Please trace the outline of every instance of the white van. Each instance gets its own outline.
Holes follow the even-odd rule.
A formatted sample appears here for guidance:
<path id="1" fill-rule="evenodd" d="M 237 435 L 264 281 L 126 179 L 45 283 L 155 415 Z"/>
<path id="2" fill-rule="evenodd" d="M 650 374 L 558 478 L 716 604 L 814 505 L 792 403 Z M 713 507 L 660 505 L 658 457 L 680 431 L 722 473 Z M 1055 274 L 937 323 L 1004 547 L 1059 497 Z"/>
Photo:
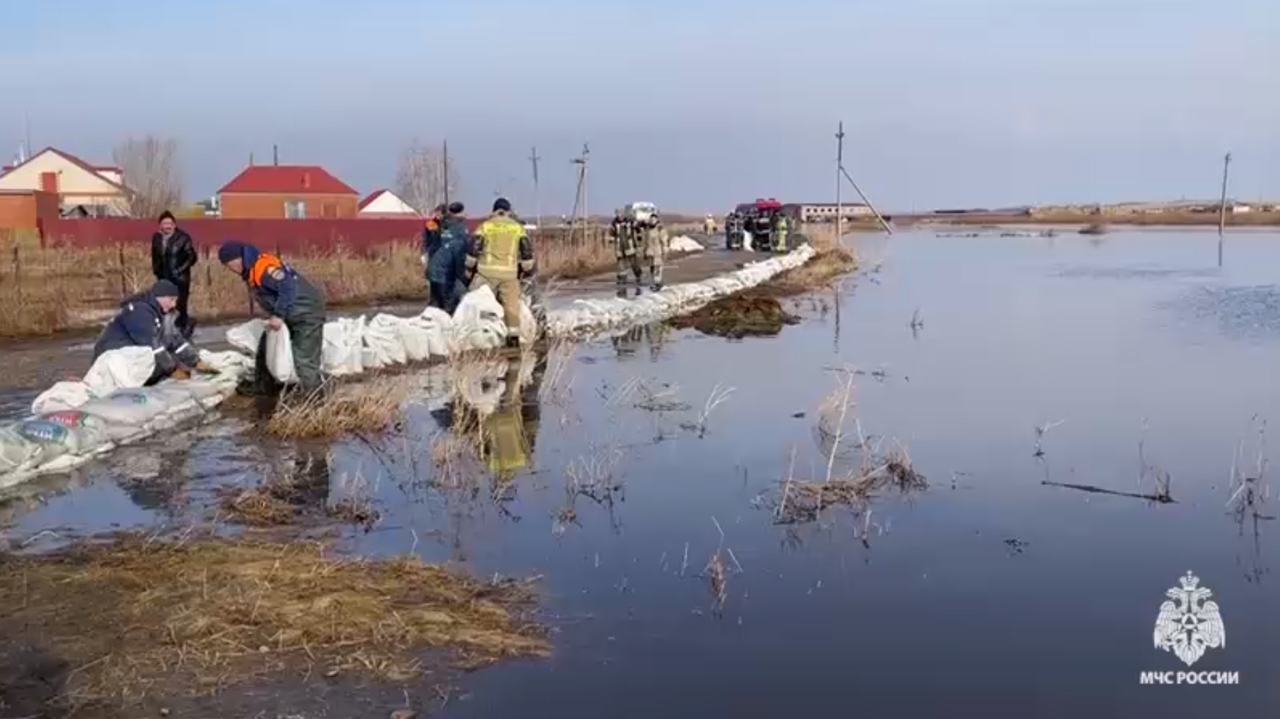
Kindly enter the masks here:
<path id="1" fill-rule="evenodd" d="M 644 222 L 657 214 L 657 209 L 654 203 L 650 202 L 634 202 L 627 205 L 625 209 L 626 218 L 636 221 Z"/>

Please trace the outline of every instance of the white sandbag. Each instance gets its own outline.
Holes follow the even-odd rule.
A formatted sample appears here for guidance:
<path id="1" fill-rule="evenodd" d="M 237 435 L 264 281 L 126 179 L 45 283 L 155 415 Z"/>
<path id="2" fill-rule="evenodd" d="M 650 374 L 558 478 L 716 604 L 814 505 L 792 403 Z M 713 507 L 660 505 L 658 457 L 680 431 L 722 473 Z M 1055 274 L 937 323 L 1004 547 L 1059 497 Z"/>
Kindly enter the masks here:
<path id="1" fill-rule="evenodd" d="M 364 334 L 364 345 L 369 351 L 365 356 L 367 360 L 366 364 L 375 368 L 381 368 L 389 365 L 404 364 L 408 359 L 402 337 L 401 325 L 404 319 L 387 314 L 377 314 L 366 326 Z"/>
<path id="2" fill-rule="evenodd" d="M 449 345 L 448 338 L 453 319 L 448 313 L 441 309 L 434 307 L 428 307 L 415 320 L 428 334 L 427 350 L 430 357 L 442 357 L 449 355 Z"/>
<path id="3" fill-rule="evenodd" d="M 140 426 L 155 418 L 170 408 L 162 402 L 164 395 L 157 395 L 153 390 L 158 388 L 145 389 L 121 390 L 106 396 L 93 399 L 81 406 L 80 411 L 99 418 L 105 423 L 108 428 L 114 425 Z"/>
<path id="4" fill-rule="evenodd" d="M 284 384 L 296 383 L 297 379 L 292 352 L 290 333 L 287 325 L 282 324 L 278 330 L 267 330 L 266 353 L 266 363 L 268 370 L 277 381 Z"/>
<path id="5" fill-rule="evenodd" d="M 92 392 L 100 396 L 114 390 L 141 387 L 150 379 L 155 370 L 155 355 L 151 348 L 134 346 L 107 351 L 98 357 L 84 377 L 84 382 Z"/>
<path id="6" fill-rule="evenodd" d="M 254 366 L 253 360 L 235 351 L 223 351 L 217 352 L 206 350 L 200 350 L 198 354 L 201 362 L 210 368 L 216 370 L 223 375 L 238 375 L 252 371 Z"/>
<path id="7" fill-rule="evenodd" d="M 670 252 L 679 253 L 687 253 L 703 251 L 704 247 L 698 242 L 687 236 L 682 235 L 674 238 L 669 241 L 668 248 Z"/>
<path id="8" fill-rule="evenodd" d="M 0 473 L 14 473 L 31 469 L 67 453 L 66 447 L 60 444 L 34 441 L 24 435 L 21 429 L 22 422 L 11 422 L 0 426 Z"/>
<path id="9" fill-rule="evenodd" d="M 506 329 L 504 313 L 491 288 L 487 286 L 483 286 L 469 292 L 463 297 L 453 315 L 449 335 L 449 347 L 451 355 L 470 350 L 490 350 L 502 347 L 505 343 Z"/>
<path id="10" fill-rule="evenodd" d="M 18 430 L 21 435 L 30 441 L 44 443 L 55 443 L 61 445 L 65 453 L 78 454 L 90 451 L 107 441 L 104 426 L 100 419 L 80 411 L 72 410 L 45 414 L 19 423 Z"/>
<path id="11" fill-rule="evenodd" d="M 62 381 L 56 383 L 33 401 L 31 410 L 33 414 L 39 414 L 76 409 L 95 396 L 86 383 L 79 381 Z"/>
<path id="12" fill-rule="evenodd" d="M 323 335 L 322 367 L 325 372 L 334 376 L 342 376 L 362 373 L 364 369 L 363 354 L 363 336 L 365 329 L 365 317 L 361 316 L 355 319 L 342 318 L 325 324 Z"/>
<path id="13" fill-rule="evenodd" d="M 256 355 L 261 338 L 266 329 L 265 322 L 260 319 L 255 319 L 230 328 L 226 334 L 226 339 L 232 346 L 252 356 Z"/>

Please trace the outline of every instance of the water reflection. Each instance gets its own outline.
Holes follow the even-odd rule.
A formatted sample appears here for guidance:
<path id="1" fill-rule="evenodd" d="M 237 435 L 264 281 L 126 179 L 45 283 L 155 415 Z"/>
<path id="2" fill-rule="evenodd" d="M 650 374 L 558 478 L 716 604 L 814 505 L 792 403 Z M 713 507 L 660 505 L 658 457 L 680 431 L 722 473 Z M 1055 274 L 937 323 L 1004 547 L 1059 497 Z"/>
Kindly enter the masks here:
<path id="1" fill-rule="evenodd" d="M 638 325 L 610 338 L 611 343 L 618 357 L 623 358 L 635 356 L 647 342 L 648 343 L 650 359 L 655 361 L 659 359 L 671 332 L 671 327 L 662 321 L 645 325 Z"/>

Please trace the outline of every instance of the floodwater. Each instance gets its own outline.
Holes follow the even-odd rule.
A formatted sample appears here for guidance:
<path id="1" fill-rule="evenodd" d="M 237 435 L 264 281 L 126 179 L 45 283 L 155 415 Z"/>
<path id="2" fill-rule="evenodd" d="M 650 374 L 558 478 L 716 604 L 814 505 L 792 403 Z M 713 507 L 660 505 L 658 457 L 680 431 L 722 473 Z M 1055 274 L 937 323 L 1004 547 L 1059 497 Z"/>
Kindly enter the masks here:
<path id="1" fill-rule="evenodd" d="M 402 434 L 383 442 L 341 441 L 327 447 L 263 446 L 242 441 L 243 421 L 231 419 L 120 451 L 70 477 L 43 481 L 40 494 L 9 504 L 10 536 L 37 546 L 65 535 L 125 526 L 181 525 L 206 515 L 211 487 L 293 470 L 312 479 L 320 502 L 352 492 L 372 493 L 385 517 L 376 529 L 346 538 L 352 551 L 459 560 L 478 573 L 542 574 L 544 620 L 555 630 L 552 658 L 511 662 L 467 676 L 445 695 L 406 687 L 413 705 L 451 717 L 748 716 L 869 711 L 891 716 L 1202 716 L 1211 711 L 1271 710 L 1280 705 L 1277 580 L 1270 567 L 1279 550 L 1265 467 L 1253 505 L 1233 514 L 1232 463 L 1252 478 L 1267 448 L 1280 390 L 1273 374 L 1280 348 L 1280 233 L 1232 233 L 1219 269 L 1216 234 L 1196 231 L 1143 230 L 1102 236 L 940 238 L 924 231 L 861 240 L 862 257 L 884 260 L 879 269 L 797 303 L 806 321 L 774 337 L 732 341 L 652 328 L 578 347 L 562 371 L 538 373 L 489 420 L 520 424 L 531 443 L 526 460 L 501 452 L 507 468 L 458 490 L 459 476 L 431 466 L 429 438 L 451 423 L 450 405 L 437 401 L 412 406 Z M 776 525 L 770 506 L 789 471 L 800 481 L 825 477 L 829 446 L 815 426 L 844 366 L 860 368 L 847 425 L 905 447 L 930 488 L 904 497 L 886 491 L 863 513 L 833 507 L 809 524 Z M 1142 686 L 1140 672 L 1187 670 L 1174 654 L 1153 647 L 1153 632 L 1165 593 L 1192 571 L 1219 606 L 1227 644 L 1208 650 L 1192 669 L 1239 673 L 1235 686 Z M 715 605 L 704 568 L 718 551 L 726 568 L 723 606 Z M 1171 504 L 1129 496 L 1153 494 L 1167 472 Z"/>

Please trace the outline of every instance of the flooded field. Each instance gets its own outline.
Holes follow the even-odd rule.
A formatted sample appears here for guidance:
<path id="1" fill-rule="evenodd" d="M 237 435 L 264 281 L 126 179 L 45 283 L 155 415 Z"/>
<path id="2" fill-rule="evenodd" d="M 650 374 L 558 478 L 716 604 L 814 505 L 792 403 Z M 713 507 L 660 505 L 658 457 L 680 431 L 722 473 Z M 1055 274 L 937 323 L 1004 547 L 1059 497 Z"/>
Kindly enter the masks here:
<path id="1" fill-rule="evenodd" d="M 1213 232 L 1145 230 L 1097 236 L 941 238 L 923 231 L 860 240 L 861 256 L 879 264 L 827 291 L 781 301 L 801 321 L 772 336 L 730 340 L 656 325 L 554 354 L 535 368 L 477 367 L 464 398 L 432 397 L 412 404 L 394 433 L 321 444 L 268 443 L 247 437 L 248 421 L 239 415 L 120 450 L 70 476 L 43 478 L 0 507 L 0 529 L 14 547 L 55 547 L 69 537 L 122 528 L 181 528 L 220 517 L 226 488 L 289 475 L 317 508 L 353 498 L 372 504 L 379 520 L 343 530 L 342 547 L 358 554 L 458 561 L 479 575 L 539 576 L 540 620 L 551 630 L 549 658 L 515 659 L 446 681 L 345 685 L 291 675 L 199 700 L 188 716 L 384 716 L 400 706 L 445 717 L 754 716 L 870 710 L 890 716 L 1029 715 L 1038 717 L 1200 715 L 1211 710 L 1265 710 L 1280 706 L 1276 577 L 1270 571 L 1278 545 L 1267 463 L 1280 394 L 1280 233 L 1231 234 L 1221 269 Z M 1189 571 L 1213 592 L 1229 642 L 1206 651 L 1194 670 L 1238 672 L 1239 686 L 1141 686 L 1140 672 L 1187 670 L 1176 655 L 1153 647 L 1153 629 L 1167 593 Z M 480 406 L 486 433 L 450 433 Z M 424 398 L 446 384 L 434 368 L 419 374 Z M 889 480 L 852 486 L 872 469 Z M 19 390 L 4 409 L 16 415 L 24 401 Z"/>

